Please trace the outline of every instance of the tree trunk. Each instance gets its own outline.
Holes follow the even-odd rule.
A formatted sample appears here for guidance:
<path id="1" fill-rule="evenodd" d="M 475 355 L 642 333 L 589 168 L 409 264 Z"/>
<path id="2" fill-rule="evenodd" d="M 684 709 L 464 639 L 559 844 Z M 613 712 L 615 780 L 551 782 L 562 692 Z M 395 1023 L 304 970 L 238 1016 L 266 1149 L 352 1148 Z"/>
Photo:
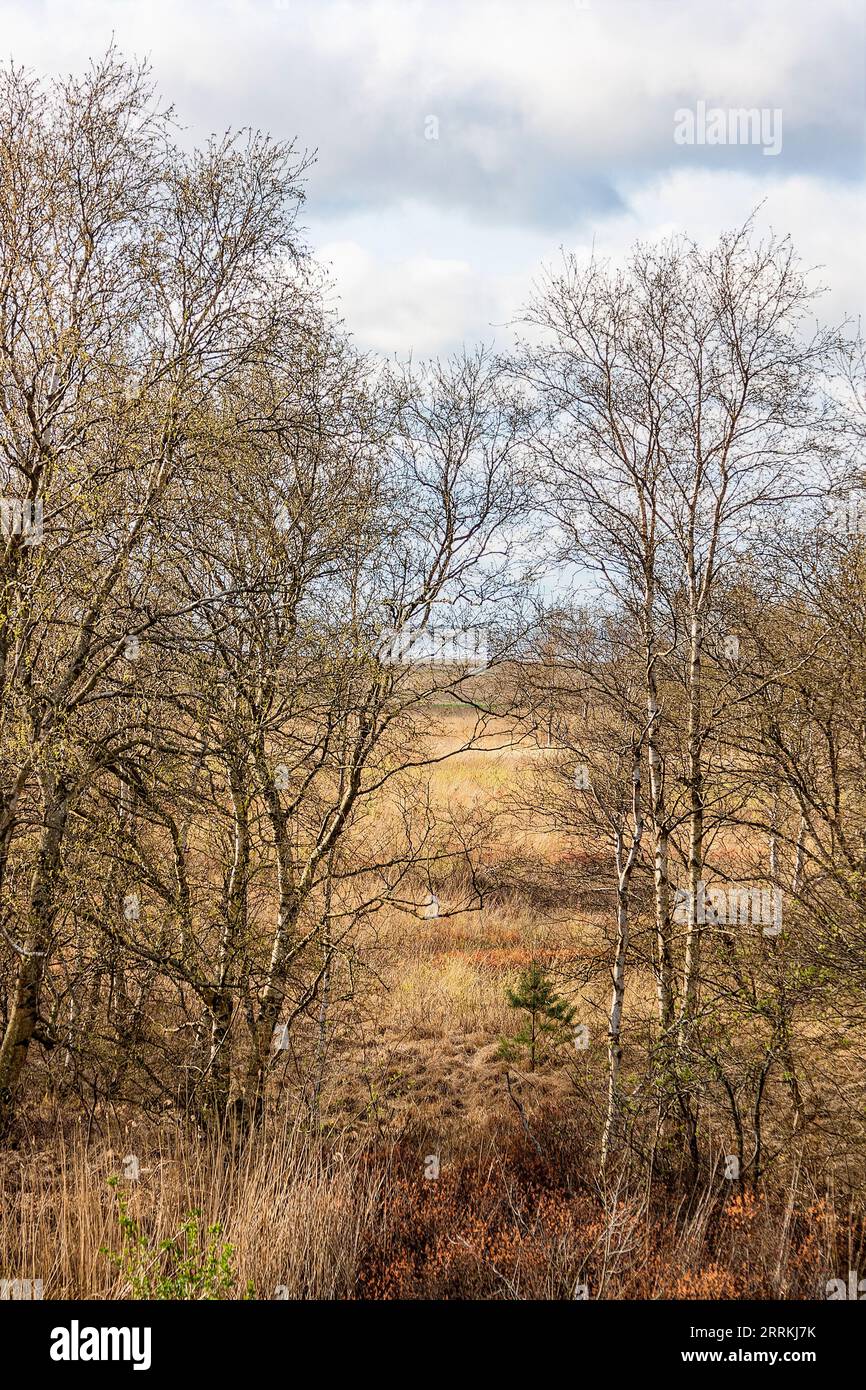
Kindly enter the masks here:
<path id="1" fill-rule="evenodd" d="M 658 734 L 660 714 L 653 656 L 648 653 L 647 666 L 647 747 L 650 787 L 650 814 L 654 843 L 654 883 L 656 930 L 655 964 L 660 1028 L 663 1036 L 669 1033 L 674 1021 L 673 960 L 671 944 L 671 923 L 669 869 L 669 835 L 667 827 L 664 794 L 664 770 L 658 743 Z"/>
<path id="2" fill-rule="evenodd" d="M 602 1141 L 601 1160 L 602 1169 L 606 1166 L 611 1145 L 614 1141 L 616 1121 L 619 1110 L 619 1085 L 622 1055 L 621 1034 L 622 1011 L 625 987 L 625 968 L 629 934 L 628 911 L 628 893 L 619 886 L 617 898 L 617 942 L 612 973 L 612 994 L 609 1018 L 608 1039 L 608 1091 L 606 1119 Z"/>
<path id="3" fill-rule="evenodd" d="M 632 835 L 628 853 L 624 854 L 624 837 L 622 831 L 618 831 L 616 837 L 617 899 L 617 938 L 612 973 L 612 990 L 608 1034 L 608 1092 L 606 1117 L 601 1150 L 601 1168 L 605 1168 L 615 1139 L 620 1111 L 620 1078 L 622 1055 L 621 1035 L 626 966 L 629 938 L 629 904 L 631 879 L 642 836 L 643 826 L 640 796 L 640 771 L 639 750 L 635 750 L 633 772 Z"/>
<path id="4" fill-rule="evenodd" d="M 21 951 L 7 1027 L 0 1049 L 0 1134 L 7 1134 L 13 1122 L 17 1097 L 30 1045 L 39 1024 L 40 995 L 55 917 L 58 909 L 57 888 L 60 874 L 61 850 L 69 809 L 69 790 L 61 784 L 46 793 L 44 826 L 31 884 L 27 928 Z"/>
<path id="5" fill-rule="evenodd" d="M 690 811 L 689 821 L 688 898 L 688 918 L 682 998 L 679 1022 L 679 1042 L 682 1047 L 687 1039 L 689 1027 L 697 1006 L 700 980 L 702 925 L 698 919 L 699 886 L 703 869 L 704 797 L 700 727 L 701 709 L 701 652 L 702 636 L 699 616 L 693 615 L 691 625 L 688 696 L 688 756 Z"/>

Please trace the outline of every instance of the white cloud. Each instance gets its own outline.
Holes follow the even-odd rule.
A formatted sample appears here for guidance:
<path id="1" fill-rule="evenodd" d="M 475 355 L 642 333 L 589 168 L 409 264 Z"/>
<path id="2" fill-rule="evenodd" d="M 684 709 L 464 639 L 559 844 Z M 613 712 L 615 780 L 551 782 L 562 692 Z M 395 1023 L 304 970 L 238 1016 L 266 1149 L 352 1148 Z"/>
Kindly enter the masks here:
<path id="1" fill-rule="evenodd" d="M 499 325 L 517 313 L 542 258 L 552 259 L 560 242 L 623 253 L 633 239 L 675 227 L 706 237 L 743 219 L 766 196 L 764 220 L 792 233 L 806 260 L 824 262 L 833 293 L 826 312 L 860 310 L 859 244 L 863 222 L 863 11 L 860 0 L 727 0 L 719 7 L 688 0 L 591 0 L 588 11 L 567 0 L 409 0 L 140 0 L 0 0 L 0 22 L 7 52 L 45 72 L 79 68 L 111 40 L 129 55 L 150 55 L 161 90 L 197 139 L 209 131 L 251 123 L 320 150 L 309 184 L 308 222 L 321 258 L 332 260 L 347 322 L 364 344 L 385 351 L 444 351 L 466 338 L 507 337 Z M 702 99 L 713 105 L 782 107 L 784 151 L 771 161 L 754 148 L 684 148 L 673 143 L 673 112 Z M 424 139 L 424 119 L 432 113 L 440 121 L 439 140 Z"/>
<path id="2" fill-rule="evenodd" d="M 410 255 L 396 258 L 379 258 L 353 240 L 327 243 L 318 251 L 318 258 L 332 269 L 342 313 L 360 345 L 387 354 L 426 356 L 445 353 L 458 347 L 463 339 L 491 338 L 491 322 L 503 309 L 496 281 L 492 277 L 478 274 L 477 268 L 465 260 Z"/>
<path id="3" fill-rule="evenodd" d="M 350 238 L 322 243 L 318 255 L 331 269 L 345 319 L 362 346 L 386 353 L 422 355 L 449 352 L 465 340 L 495 341 L 503 349 L 513 342 L 512 322 L 518 318 L 542 264 L 556 260 L 560 244 L 575 252 L 623 262 L 636 239 L 653 240 L 682 231 L 707 244 L 723 230 L 741 224 L 756 210 L 756 228 L 790 233 L 805 267 L 814 269 L 813 284 L 829 286 L 815 312 L 832 321 L 866 312 L 859 230 L 866 221 L 866 190 L 799 177 L 777 185 L 760 208 L 766 192 L 760 180 L 740 174 L 685 169 L 634 191 L 624 211 L 562 228 L 557 235 L 496 230 L 468 223 L 463 216 L 431 215 L 418 206 L 404 205 L 383 221 L 369 215 L 350 220 Z"/>

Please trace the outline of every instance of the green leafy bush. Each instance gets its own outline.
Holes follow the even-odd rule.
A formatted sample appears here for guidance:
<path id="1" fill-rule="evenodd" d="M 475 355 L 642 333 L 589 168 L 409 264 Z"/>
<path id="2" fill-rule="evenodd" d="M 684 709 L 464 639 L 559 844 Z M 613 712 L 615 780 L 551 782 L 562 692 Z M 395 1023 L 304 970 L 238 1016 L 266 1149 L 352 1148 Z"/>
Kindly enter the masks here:
<path id="1" fill-rule="evenodd" d="M 230 1297 L 236 1285 L 236 1276 L 232 1268 L 233 1246 L 221 1241 L 221 1227 L 218 1223 L 202 1228 L 200 1211 L 194 1208 L 186 1215 L 179 1231 L 172 1237 L 157 1243 L 143 1230 L 139 1221 L 130 1214 L 126 1200 L 117 1189 L 118 1180 L 112 1177 L 109 1184 L 115 1189 L 118 1205 L 118 1220 L 122 1242 L 120 1251 L 116 1252 L 103 1247 L 101 1252 L 119 1269 L 127 1281 L 132 1298 L 154 1300 L 218 1300 Z M 247 1298 L 254 1296 L 251 1285 L 245 1294 Z"/>

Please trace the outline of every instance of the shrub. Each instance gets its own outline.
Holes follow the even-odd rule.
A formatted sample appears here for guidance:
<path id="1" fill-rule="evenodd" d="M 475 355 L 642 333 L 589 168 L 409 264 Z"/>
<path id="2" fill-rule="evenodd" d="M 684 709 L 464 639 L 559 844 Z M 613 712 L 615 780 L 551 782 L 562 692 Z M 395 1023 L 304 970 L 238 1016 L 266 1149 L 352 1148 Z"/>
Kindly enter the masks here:
<path id="1" fill-rule="evenodd" d="M 233 1246 L 221 1241 L 221 1226 L 217 1222 L 201 1230 L 201 1212 L 195 1208 L 187 1214 L 178 1234 L 155 1245 L 129 1211 L 126 1201 L 117 1189 L 117 1178 L 111 1178 L 108 1183 L 115 1189 L 118 1205 L 118 1219 L 122 1242 L 119 1254 L 103 1247 L 102 1252 L 125 1276 L 133 1298 L 155 1300 L 216 1300 L 230 1297 L 237 1280 L 232 1268 Z M 252 1297 L 252 1289 L 247 1289 L 247 1296 Z"/>

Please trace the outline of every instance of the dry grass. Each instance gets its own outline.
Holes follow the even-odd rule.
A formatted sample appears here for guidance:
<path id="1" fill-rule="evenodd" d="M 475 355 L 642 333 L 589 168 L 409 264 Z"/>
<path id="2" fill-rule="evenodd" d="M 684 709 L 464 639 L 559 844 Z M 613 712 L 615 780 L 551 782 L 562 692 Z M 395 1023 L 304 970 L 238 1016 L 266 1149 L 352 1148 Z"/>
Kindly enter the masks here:
<path id="1" fill-rule="evenodd" d="M 117 1195 L 109 1180 L 119 1178 L 118 1188 L 155 1254 L 161 1242 L 176 1236 L 191 1210 L 199 1212 L 201 1228 L 220 1225 L 220 1239 L 231 1246 L 236 1298 L 252 1287 L 257 1297 L 272 1297 L 279 1285 L 293 1298 L 344 1298 L 353 1290 L 362 1243 L 380 1199 L 381 1179 L 361 1169 L 358 1147 L 328 1148 L 289 1127 L 252 1142 L 238 1153 L 219 1140 L 200 1141 L 171 1129 L 126 1138 L 126 1148 L 98 1149 L 77 1139 L 62 1141 L 47 1154 L 7 1155 L 0 1179 L 0 1248 L 4 1253 L 4 1278 L 43 1278 L 45 1298 L 130 1298 L 129 1282 L 104 1252 L 122 1250 Z M 136 1148 L 141 1177 L 135 1182 L 122 1178 L 124 1153 Z"/>
<path id="2" fill-rule="evenodd" d="M 121 1182 L 131 1215 L 140 1223 L 156 1268 L 169 1278 L 173 1271 L 159 1254 L 159 1243 L 177 1235 L 191 1209 L 199 1209 L 203 1225 L 219 1224 L 234 1282 L 226 1297 L 508 1299 L 592 1297 L 597 1298 L 821 1298 L 827 1280 L 863 1260 L 864 1226 L 796 1183 L 774 1203 L 751 1195 L 733 1195 L 717 1180 L 687 1201 L 672 1188 L 623 1179 L 609 1191 L 592 1182 L 587 1119 L 542 1107 L 532 1112 L 530 1134 L 508 1119 L 478 1135 L 455 1134 L 442 1150 L 439 1179 L 425 1178 L 425 1141 L 407 1136 L 396 1146 L 315 1139 L 296 1127 L 269 1131 L 236 1153 L 217 1140 L 200 1142 L 174 1131 L 149 1135 L 138 1182 Z M 0 1182 L 0 1244 L 7 1278 L 42 1278 L 46 1298 L 129 1298 L 131 1285 L 104 1252 L 121 1248 L 116 1196 L 108 1180 L 121 1169 L 122 1149 L 95 1151 L 72 1139 L 50 1153 L 7 1157 Z"/>

